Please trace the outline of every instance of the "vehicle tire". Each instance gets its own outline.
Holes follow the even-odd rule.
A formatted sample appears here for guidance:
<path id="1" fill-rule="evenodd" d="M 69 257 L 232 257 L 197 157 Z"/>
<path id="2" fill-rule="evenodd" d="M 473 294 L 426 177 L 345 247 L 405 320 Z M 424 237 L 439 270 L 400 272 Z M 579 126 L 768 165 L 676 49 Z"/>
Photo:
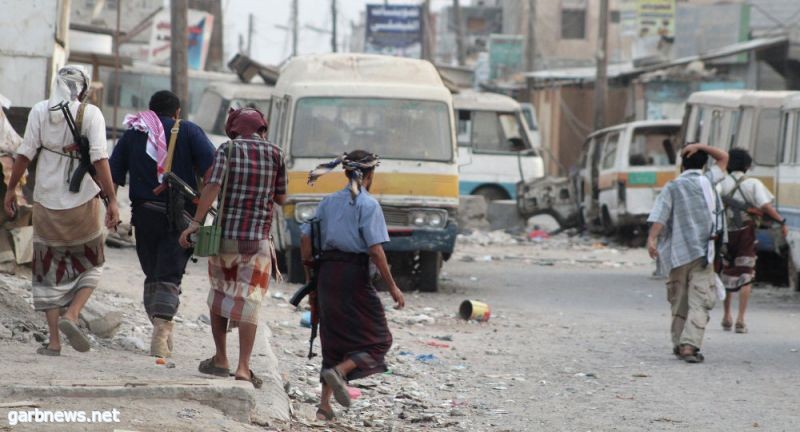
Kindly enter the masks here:
<path id="1" fill-rule="evenodd" d="M 291 248 L 284 252 L 284 257 L 287 269 L 286 274 L 286 279 L 291 283 L 305 283 L 305 271 L 301 257 L 300 250 L 296 248 Z"/>
<path id="2" fill-rule="evenodd" d="M 787 270 L 788 274 L 787 276 L 789 287 L 794 290 L 800 291 L 800 271 L 791 256 L 787 256 Z"/>
<path id="3" fill-rule="evenodd" d="M 484 197 L 487 202 L 491 201 L 502 200 L 506 200 L 511 198 L 506 191 L 498 187 L 494 186 L 481 186 L 472 192 L 472 195 L 479 195 Z"/>
<path id="4" fill-rule="evenodd" d="M 439 275 L 442 264 L 442 254 L 438 252 L 420 252 L 417 272 L 417 290 L 424 292 L 434 292 L 438 291 L 439 285 Z"/>
<path id="5" fill-rule="evenodd" d="M 613 235 L 615 232 L 615 228 L 609 212 L 608 208 L 604 206 L 602 210 L 601 218 L 602 232 L 604 235 L 609 236 Z"/>

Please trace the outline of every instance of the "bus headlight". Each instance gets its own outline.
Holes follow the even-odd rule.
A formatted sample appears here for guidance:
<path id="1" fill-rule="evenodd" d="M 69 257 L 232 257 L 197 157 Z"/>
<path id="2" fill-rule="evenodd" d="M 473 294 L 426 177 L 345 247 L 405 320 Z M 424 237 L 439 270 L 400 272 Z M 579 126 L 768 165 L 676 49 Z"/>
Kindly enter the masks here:
<path id="1" fill-rule="evenodd" d="M 422 209 L 418 209 L 416 210 L 412 210 L 409 214 L 409 224 L 413 227 L 439 229 L 444 228 L 447 221 L 447 214 L 446 210 Z"/>
<path id="2" fill-rule="evenodd" d="M 300 203 L 296 205 L 294 213 L 295 215 L 295 220 L 299 223 L 305 223 L 312 219 L 315 215 L 319 204 L 313 203 Z"/>

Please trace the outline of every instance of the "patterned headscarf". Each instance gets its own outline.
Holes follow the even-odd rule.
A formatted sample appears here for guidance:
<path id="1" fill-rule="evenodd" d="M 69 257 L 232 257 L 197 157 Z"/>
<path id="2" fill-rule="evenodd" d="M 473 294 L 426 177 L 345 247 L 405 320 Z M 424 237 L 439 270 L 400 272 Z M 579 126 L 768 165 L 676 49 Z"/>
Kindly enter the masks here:
<path id="1" fill-rule="evenodd" d="M 371 153 L 363 152 L 367 154 L 362 158 L 355 160 L 349 158 L 347 153 L 343 154 L 330 162 L 319 165 L 309 173 L 308 184 L 312 185 L 316 182 L 318 178 L 328 173 L 341 164 L 343 167 L 349 180 L 349 189 L 354 200 L 360 194 L 363 182 L 364 172 L 374 168 L 380 164 L 379 156 Z"/>
<path id="2" fill-rule="evenodd" d="M 68 102 L 72 107 L 74 102 L 82 102 L 85 97 L 92 82 L 83 66 L 73 65 L 67 65 L 58 70 L 52 86 L 50 98 L 48 102 L 48 108 L 51 108 L 63 102 Z M 50 111 L 50 122 L 56 124 L 65 121 L 64 114 L 60 111 Z"/>
<path id="3" fill-rule="evenodd" d="M 241 136 L 245 138 L 250 138 L 260 130 L 268 128 L 268 123 L 263 114 L 257 108 L 249 108 L 232 109 L 229 110 L 225 128 L 226 135 L 231 139 L 235 139 Z"/>

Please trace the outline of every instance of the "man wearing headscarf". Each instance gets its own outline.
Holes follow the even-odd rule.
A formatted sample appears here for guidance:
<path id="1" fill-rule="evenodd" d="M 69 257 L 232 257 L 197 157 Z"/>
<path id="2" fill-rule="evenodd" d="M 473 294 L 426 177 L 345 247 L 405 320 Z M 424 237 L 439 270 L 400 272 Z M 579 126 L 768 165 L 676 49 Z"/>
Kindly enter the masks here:
<path id="1" fill-rule="evenodd" d="M 266 140 L 268 125 L 262 113 L 253 107 L 229 111 L 225 132 L 232 141 L 221 146 L 217 151 L 208 184 L 204 187 L 193 222 L 181 235 L 180 242 L 184 248 L 191 247 L 189 236 L 198 231 L 215 199 L 220 195 L 218 216 L 222 231 L 219 254 L 208 258 L 209 279 L 211 286 L 208 297 L 211 325 L 216 351 L 213 356 L 201 362 L 199 372 L 228 378 L 230 371 L 227 354 L 226 334 L 229 327 L 239 326 L 239 351 L 238 364 L 234 374 L 236 380 L 250 381 L 255 388 L 260 388 L 264 382 L 250 369 L 250 359 L 255 340 L 262 301 L 268 289 L 270 276 L 276 274 L 274 249 L 269 238 L 274 204 L 282 205 L 285 201 L 287 180 L 283 154 L 279 148 Z"/>
<path id="2" fill-rule="evenodd" d="M 319 224 L 320 262 L 313 264 L 311 230 L 309 223 L 303 226 L 301 249 L 304 264 L 318 268 L 317 289 L 310 298 L 312 309 L 319 321 L 322 350 L 322 363 L 321 380 L 323 388 L 317 416 L 320 420 L 331 420 L 335 417 L 330 401 L 332 394 L 342 406 L 350 407 L 350 397 L 345 382 L 387 371 L 384 358 L 392 343 L 392 336 L 388 328 L 382 303 L 371 281 L 369 266 L 373 262 L 383 278 L 398 309 L 404 307 L 404 297 L 392 277 L 382 245 L 390 240 L 380 204 L 369 192 L 379 160 L 378 156 L 362 150 L 356 150 L 320 166 L 309 174 L 309 184 L 340 165 L 344 167 L 347 183 L 342 190 L 324 198 L 319 205 L 315 218 Z"/>
<path id="3" fill-rule="evenodd" d="M 153 326 L 150 349 L 151 356 L 164 358 L 172 356 L 174 319 L 180 303 L 181 284 L 185 269 L 192 252 L 179 246 L 178 241 L 180 234 L 186 227 L 196 208 L 191 199 L 187 199 L 176 190 L 164 187 L 164 175 L 168 170 L 197 191 L 199 178 L 207 178 L 214 159 L 214 147 L 200 127 L 190 121 L 180 120 L 181 104 L 178 96 L 166 89 L 153 94 L 149 103 L 149 110 L 126 116 L 124 123 L 128 128 L 115 147 L 110 161 L 112 176 L 116 185 L 123 186 L 130 175 L 129 194 L 132 205 L 132 224 L 135 228 L 137 254 L 144 274 L 144 308 Z M 169 143 L 176 130 L 177 134 L 171 159 L 169 157 Z"/>
<path id="4" fill-rule="evenodd" d="M 34 194 L 32 288 L 35 309 L 45 312 L 49 328 L 49 341 L 36 351 L 41 355 L 60 356 L 61 348 L 59 330 L 64 333 L 73 348 L 83 353 L 90 349 L 89 338 L 78 328 L 78 318 L 81 310 L 98 284 L 104 262 L 104 231 L 102 215 L 101 195 L 108 203 L 105 214 L 105 228 L 114 229 L 119 221 L 119 214 L 108 162 L 105 123 L 101 112 L 97 107 L 83 103 L 90 86 L 90 79 L 80 66 L 66 66 L 57 72 L 50 99 L 37 103 L 30 112 L 22 146 L 18 148 L 4 203 L 5 212 L 12 218 L 16 215 L 16 187 L 31 161 L 38 155 Z M 85 174 L 77 192 L 69 191 L 69 182 L 80 162 L 80 156 L 73 145 L 75 141 L 64 114 L 53 107 L 66 103 L 82 135 L 88 139 L 90 160 L 96 171 L 96 178 Z M 63 308 L 67 308 L 62 318 L 59 311 Z"/>

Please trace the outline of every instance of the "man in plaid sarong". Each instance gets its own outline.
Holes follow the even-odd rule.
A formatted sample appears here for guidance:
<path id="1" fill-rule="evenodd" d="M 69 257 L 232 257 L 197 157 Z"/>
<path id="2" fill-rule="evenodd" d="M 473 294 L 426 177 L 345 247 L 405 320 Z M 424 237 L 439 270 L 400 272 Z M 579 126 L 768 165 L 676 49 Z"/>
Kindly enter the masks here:
<path id="1" fill-rule="evenodd" d="M 310 172 L 309 183 L 342 164 L 348 181 L 344 189 L 328 196 L 320 203 L 316 217 L 320 221 L 321 250 L 316 298 L 318 308 L 323 361 L 321 376 L 323 390 L 317 416 L 321 421 L 335 418 L 330 402 L 331 395 L 343 406 L 350 407 L 350 398 L 345 382 L 387 371 L 384 358 L 392 343 L 392 336 L 388 328 L 382 303 L 371 281 L 369 270 L 370 260 L 376 265 L 388 287 L 397 309 L 404 307 L 404 299 L 391 274 L 382 245 L 390 240 L 380 204 L 368 192 L 373 180 L 374 170 L 378 163 L 377 156 L 361 150 L 356 150 Z M 311 265 L 311 250 L 310 227 L 304 225 L 302 245 L 303 261 Z"/>

